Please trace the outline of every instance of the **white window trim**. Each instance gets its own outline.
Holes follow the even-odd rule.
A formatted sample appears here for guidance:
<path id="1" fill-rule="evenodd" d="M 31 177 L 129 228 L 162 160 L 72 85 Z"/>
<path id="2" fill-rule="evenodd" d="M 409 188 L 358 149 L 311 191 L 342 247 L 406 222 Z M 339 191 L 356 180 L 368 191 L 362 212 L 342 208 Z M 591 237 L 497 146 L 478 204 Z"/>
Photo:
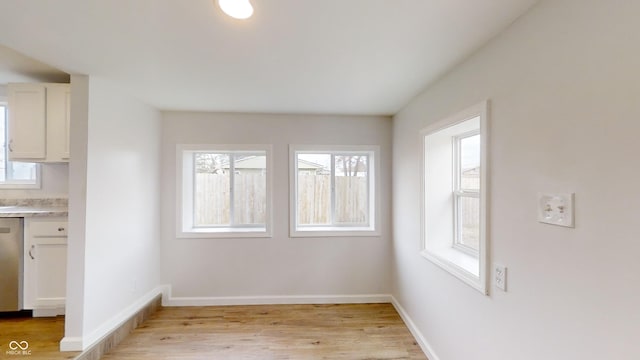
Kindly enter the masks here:
<path id="1" fill-rule="evenodd" d="M 35 189 L 41 189 L 41 181 L 42 175 L 41 168 L 41 164 L 35 162 L 35 166 L 36 176 L 34 183 L 16 180 L 12 180 L 0 182 L 0 189 L 4 190 Z M 7 98 L 6 96 L 0 96 L 0 106 L 5 106 L 5 110 L 8 105 Z M 6 159 L 7 162 L 12 161 L 8 159 L 8 151 L 6 154 L 7 158 Z M 7 116 L 6 112 L 4 116 Z M 5 128 L 5 133 L 7 130 Z M 8 122 L 8 119 L 5 120 Z"/>
<path id="2" fill-rule="evenodd" d="M 359 145 L 290 145 L 289 169 L 290 175 L 290 237 L 331 237 L 380 236 L 379 188 L 378 184 L 380 178 L 379 174 L 380 164 L 379 146 Z M 373 157 L 373 161 L 369 160 L 369 225 L 361 227 L 349 226 L 298 226 L 297 221 L 297 171 L 296 152 L 321 153 L 332 153 L 337 155 L 350 152 L 368 152 Z"/>
<path id="3" fill-rule="evenodd" d="M 176 234 L 177 238 L 268 238 L 272 237 L 272 190 L 273 185 L 272 178 L 273 169 L 272 150 L 272 145 L 259 145 L 255 144 L 247 145 L 242 144 L 233 145 L 182 144 L 177 146 L 176 157 Z M 221 152 L 260 151 L 266 153 L 266 210 L 264 227 L 249 226 L 233 227 L 199 227 L 193 226 L 193 196 L 189 196 L 193 193 L 193 157 L 188 155 L 197 152 L 213 152 Z"/>
<path id="4" fill-rule="evenodd" d="M 487 197 L 488 191 L 487 170 L 489 166 L 487 157 L 489 140 L 488 131 L 488 101 L 483 101 L 456 114 L 423 128 L 420 133 L 420 137 L 422 145 L 421 178 L 421 199 L 422 203 L 421 210 L 421 228 L 422 248 L 421 255 L 443 269 L 480 292 L 486 295 L 488 294 L 488 269 L 489 263 L 488 254 L 489 246 L 487 225 L 488 213 Z M 426 243 L 430 240 L 426 238 L 425 223 L 426 196 L 425 191 L 426 154 L 425 137 L 478 116 L 480 117 L 481 154 L 480 183 L 480 191 L 478 195 L 480 199 L 480 242 L 478 256 L 474 256 L 464 251 L 459 250 L 454 246 L 439 249 L 436 251 L 430 250 Z M 453 238 L 449 240 L 453 245 L 455 241 Z"/>

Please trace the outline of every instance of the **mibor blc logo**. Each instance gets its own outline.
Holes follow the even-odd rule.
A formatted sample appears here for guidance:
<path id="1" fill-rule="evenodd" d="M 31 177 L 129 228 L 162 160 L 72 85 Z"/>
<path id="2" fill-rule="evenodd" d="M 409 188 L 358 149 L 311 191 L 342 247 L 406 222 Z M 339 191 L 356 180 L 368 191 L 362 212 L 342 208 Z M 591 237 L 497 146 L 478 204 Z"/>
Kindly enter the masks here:
<path id="1" fill-rule="evenodd" d="M 6 351 L 6 355 L 23 356 L 27 356 L 31 355 L 31 350 L 29 350 L 29 343 L 26 341 L 16 341 L 14 340 L 9 343 L 9 350 Z"/>

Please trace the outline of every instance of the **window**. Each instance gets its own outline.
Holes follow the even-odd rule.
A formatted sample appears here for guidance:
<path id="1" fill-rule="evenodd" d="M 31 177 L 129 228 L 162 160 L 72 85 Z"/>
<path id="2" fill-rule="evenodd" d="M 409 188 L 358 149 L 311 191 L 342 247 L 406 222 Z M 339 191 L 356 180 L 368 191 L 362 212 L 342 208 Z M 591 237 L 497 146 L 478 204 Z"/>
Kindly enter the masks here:
<path id="1" fill-rule="evenodd" d="M 376 225 L 377 215 L 375 203 L 376 195 L 377 147 L 345 146 L 291 146 L 291 213 L 291 236 L 362 236 L 377 235 Z"/>
<path id="2" fill-rule="evenodd" d="M 422 217 L 423 239 L 423 256 L 483 293 L 487 292 L 486 279 L 486 201 L 487 103 L 484 102 L 430 126 L 422 131 L 423 143 L 423 211 Z"/>
<path id="3" fill-rule="evenodd" d="M 32 163 L 9 161 L 8 155 L 9 150 L 7 109 L 6 104 L 0 102 L 0 144 L 1 148 L 0 155 L 0 188 L 11 189 L 40 188 L 40 175 L 39 177 L 40 168 L 38 164 Z"/>
<path id="4" fill-rule="evenodd" d="M 453 137 L 454 151 L 454 189 L 453 193 L 454 203 L 454 245 L 458 250 L 466 252 L 477 257 L 479 249 L 479 232 L 480 234 L 479 221 L 480 207 L 479 201 L 480 181 L 479 177 L 480 167 L 480 136 L 479 131 L 475 130 L 471 132 Z"/>
<path id="5" fill-rule="evenodd" d="M 181 197 L 179 233 L 178 237 L 270 237 L 271 181 L 271 149 L 267 146 L 197 146 L 185 145 L 179 147 L 178 153 L 180 178 L 178 192 Z"/>

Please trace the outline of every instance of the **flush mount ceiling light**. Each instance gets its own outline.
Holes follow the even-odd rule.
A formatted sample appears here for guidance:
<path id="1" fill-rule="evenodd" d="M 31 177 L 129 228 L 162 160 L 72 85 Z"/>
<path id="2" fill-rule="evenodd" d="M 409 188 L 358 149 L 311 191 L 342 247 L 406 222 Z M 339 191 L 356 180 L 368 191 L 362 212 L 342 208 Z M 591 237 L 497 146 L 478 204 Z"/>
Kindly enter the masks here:
<path id="1" fill-rule="evenodd" d="M 239 19 L 246 19 L 252 16 L 253 12 L 253 8 L 249 0 L 217 0 L 219 7 L 228 15 L 234 18 Z"/>

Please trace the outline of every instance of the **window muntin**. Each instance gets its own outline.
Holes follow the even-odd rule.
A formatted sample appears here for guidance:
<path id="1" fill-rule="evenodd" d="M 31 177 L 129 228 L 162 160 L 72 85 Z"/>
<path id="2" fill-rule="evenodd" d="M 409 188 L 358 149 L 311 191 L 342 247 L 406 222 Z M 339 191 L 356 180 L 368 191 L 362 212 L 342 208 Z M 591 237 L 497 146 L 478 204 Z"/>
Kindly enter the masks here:
<path id="1" fill-rule="evenodd" d="M 292 236 L 324 236 L 359 235 L 372 235 L 376 233 L 375 224 L 375 154 L 377 150 L 375 147 L 324 147 L 292 146 L 292 196 Z"/>
<path id="2" fill-rule="evenodd" d="M 181 201 L 178 229 L 178 237 L 241 237 L 270 236 L 271 170 L 271 151 L 269 146 L 242 146 L 184 145 L 178 149 L 179 165 L 179 194 Z"/>
<path id="3" fill-rule="evenodd" d="M 39 188 L 39 165 L 35 163 L 9 161 L 8 132 L 7 133 L 8 121 L 6 108 L 6 104 L 0 104 L 0 188 Z"/>

